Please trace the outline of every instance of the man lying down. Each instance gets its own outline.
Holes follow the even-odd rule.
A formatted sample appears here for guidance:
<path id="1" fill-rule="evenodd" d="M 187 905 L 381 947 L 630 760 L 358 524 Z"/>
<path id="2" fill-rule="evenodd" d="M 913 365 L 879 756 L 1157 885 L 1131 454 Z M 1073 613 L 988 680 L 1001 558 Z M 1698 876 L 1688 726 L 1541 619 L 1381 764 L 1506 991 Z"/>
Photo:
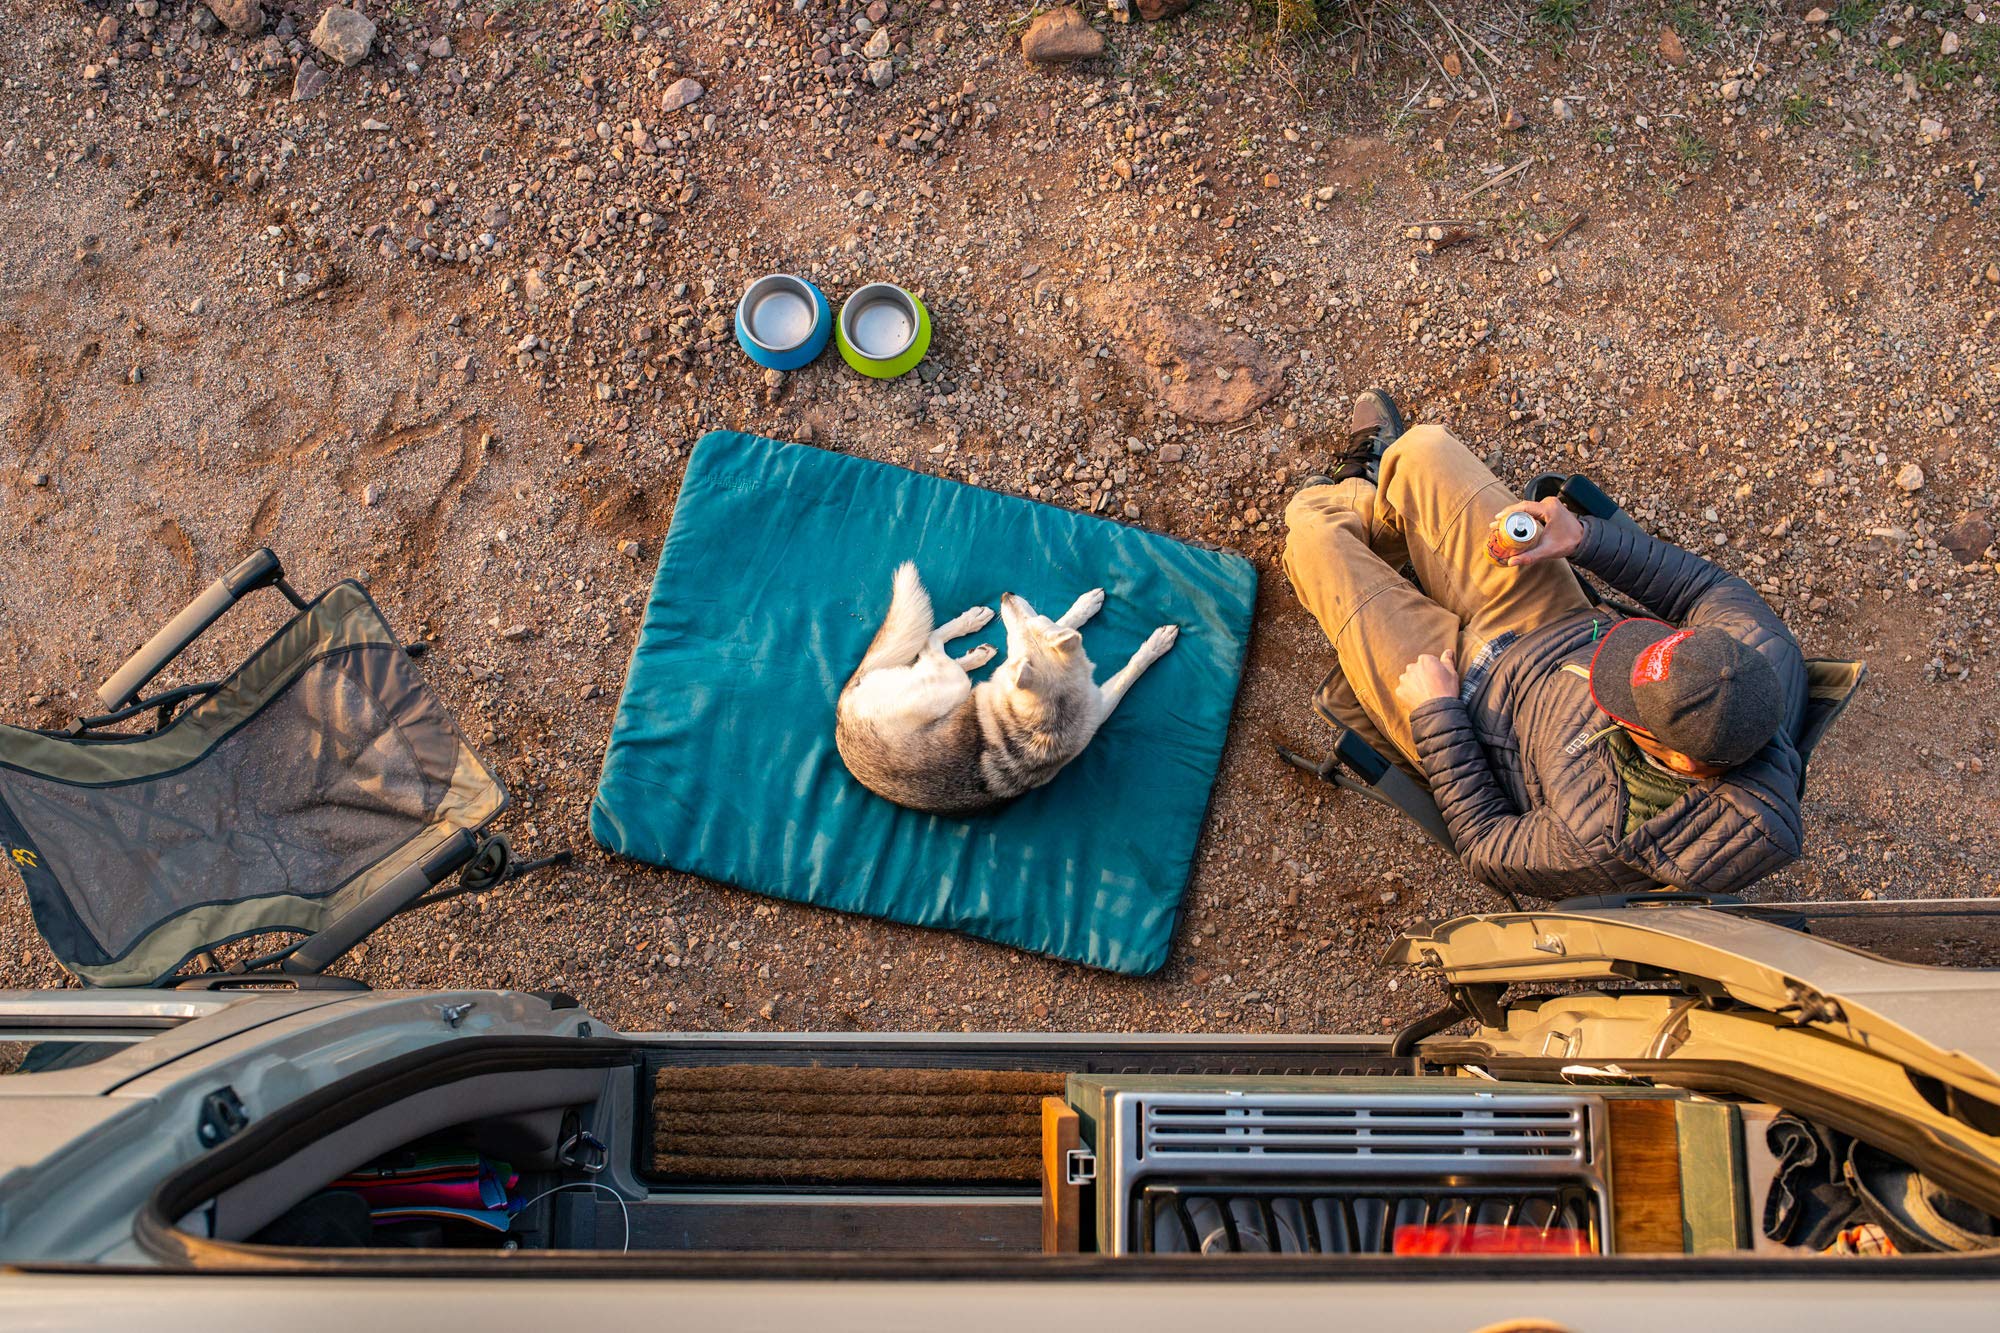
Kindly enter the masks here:
<path id="1" fill-rule="evenodd" d="M 1353 405 L 1348 443 L 1331 476 L 1309 477 L 1287 507 L 1284 564 L 1297 596 L 1332 641 L 1349 691 L 1337 691 L 1336 714 L 1389 757 L 1398 754 L 1426 778 L 1470 874 L 1496 888 L 1544 897 L 1633 892 L 1664 886 L 1733 893 L 1799 856 L 1802 759 L 1796 745 L 1805 714 L 1808 675 L 1796 640 L 1752 586 L 1694 554 L 1625 526 L 1576 516 L 1557 499 L 1522 503 L 1443 426 L 1406 427 L 1386 392 L 1367 390 Z M 1589 604 L 1571 562 L 1664 619 L 1618 619 Z M 1487 548 L 1497 521 L 1523 510 L 1543 525 L 1539 540 L 1498 564 Z M 1407 557 L 1423 591 L 1396 573 Z"/>

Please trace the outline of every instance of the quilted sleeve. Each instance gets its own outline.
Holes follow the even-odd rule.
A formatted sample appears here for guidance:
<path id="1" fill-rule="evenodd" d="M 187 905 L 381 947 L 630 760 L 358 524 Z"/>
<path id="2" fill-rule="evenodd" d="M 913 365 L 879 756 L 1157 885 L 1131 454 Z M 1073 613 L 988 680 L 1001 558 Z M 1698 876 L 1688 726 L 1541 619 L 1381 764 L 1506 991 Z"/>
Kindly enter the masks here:
<path id="1" fill-rule="evenodd" d="M 1584 539 L 1571 561 L 1677 627 L 1721 627 L 1767 658 L 1780 677 L 1787 701 L 1787 730 L 1796 737 L 1803 720 L 1807 685 L 1804 661 L 1797 641 L 1775 611 L 1750 584 L 1700 556 L 1626 524 L 1614 524 L 1587 517 L 1583 519 Z"/>
<path id="2" fill-rule="evenodd" d="M 1473 876 L 1489 884 L 1512 888 L 1547 873 L 1575 870 L 1585 858 L 1571 831 L 1545 807 L 1521 814 L 1495 778 L 1465 707 L 1458 698 L 1433 699 L 1412 712 L 1411 721 L 1419 759 L 1461 859 Z"/>

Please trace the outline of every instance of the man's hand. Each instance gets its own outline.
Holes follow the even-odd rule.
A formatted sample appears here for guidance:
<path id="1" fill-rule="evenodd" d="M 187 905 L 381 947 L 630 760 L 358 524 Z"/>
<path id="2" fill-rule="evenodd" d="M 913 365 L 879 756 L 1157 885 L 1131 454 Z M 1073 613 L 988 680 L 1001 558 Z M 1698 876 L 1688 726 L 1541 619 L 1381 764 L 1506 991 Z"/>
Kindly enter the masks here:
<path id="1" fill-rule="evenodd" d="M 1406 668 L 1394 691 L 1397 702 L 1408 712 L 1412 712 L 1421 705 L 1438 698 L 1456 698 L 1459 691 L 1459 679 L 1454 662 L 1454 651 L 1448 649 L 1442 657 L 1430 654 L 1422 654 Z"/>
<path id="2" fill-rule="evenodd" d="M 1544 560 L 1569 557 L 1580 547 L 1584 533 L 1580 520 L 1558 497 L 1543 500 L 1519 502 L 1501 511 L 1496 522 L 1515 512 L 1526 512 L 1536 517 L 1544 526 L 1544 532 L 1539 541 L 1527 551 L 1510 557 L 1506 563 L 1510 566 L 1522 566 Z"/>

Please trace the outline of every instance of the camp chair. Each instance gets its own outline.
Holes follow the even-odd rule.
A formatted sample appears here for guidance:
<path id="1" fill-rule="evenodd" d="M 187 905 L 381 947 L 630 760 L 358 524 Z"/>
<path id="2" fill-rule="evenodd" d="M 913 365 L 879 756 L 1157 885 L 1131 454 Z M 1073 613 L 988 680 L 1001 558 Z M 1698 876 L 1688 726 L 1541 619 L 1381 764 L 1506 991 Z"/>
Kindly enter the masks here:
<path id="1" fill-rule="evenodd" d="M 230 970 L 312 977 L 397 913 L 459 892 L 483 889 L 566 855 L 516 866 L 502 840 L 481 837 L 508 796 L 418 673 L 406 650 L 360 583 L 342 581 L 308 604 L 293 591 L 275 554 L 262 548 L 206 589 L 97 691 L 105 712 L 52 731 L 0 726 L 0 851 L 25 881 L 36 925 L 62 965 L 88 985 L 159 985 L 195 956 L 248 936 L 282 932 L 305 937 Z M 297 613 L 235 670 L 217 681 L 186 685 L 141 699 L 140 691 L 245 595 L 268 587 L 283 593 Z M 149 711 L 157 714 L 151 731 L 96 734 Z M 439 888 L 461 871 L 459 886 Z"/>
<path id="2" fill-rule="evenodd" d="M 1293 766 L 1384 805 L 1413 820 L 1428 838 L 1450 853 L 1457 854 L 1445 820 L 1421 775 L 1413 771 L 1386 741 L 1377 745 L 1342 719 L 1360 716 L 1359 704 L 1336 662 L 1313 697 L 1314 710 L 1335 732 L 1331 754 L 1317 762 L 1279 743 L 1278 756 Z M 1827 660 L 1807 660 L 1808 696 L 1804 724 L 1797 742 L 1802 764 L 1801 787 L 1803 791 L 1804 763 L 1867 677 L 1865 663 Z M 1558 497 L 1573 511 L 1609 522 L 1636 527 L 1635 521 L 1586 476 L 1548 473 L 1536 477 L 1522 493 L 1530 501 Z M 1647 614 L 1598 589 L 1579 570 L 1578 578 L 1591 602 L 1622 618 Z M 1500 891 L 1515 909 L 1521 906 L 1512 894 Z"/>

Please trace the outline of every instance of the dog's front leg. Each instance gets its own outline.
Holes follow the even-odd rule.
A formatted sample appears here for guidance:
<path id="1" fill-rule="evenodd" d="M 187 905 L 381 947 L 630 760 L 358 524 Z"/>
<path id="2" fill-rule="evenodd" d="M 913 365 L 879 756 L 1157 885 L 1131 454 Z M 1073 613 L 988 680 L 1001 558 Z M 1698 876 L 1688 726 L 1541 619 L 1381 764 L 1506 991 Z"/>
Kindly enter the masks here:
<path id="1" fill-rule="evenodd" d="M 1162 657 L 1174 646 L 1178 636 L 1178 627 L 1169 625 L 1156 629 L 1141 646 L 1127 664 L 1099 687 L 1102 706 L 1102 716 L 1109 716 L 1129 689 L 1148 668 Z"/>
<path id="2" fill-rule="evenodd" d="M 1079 597 L 1057 622 L 1062 627 L 1074 630 L 1082 628 L 1103 606 L 1106 594 L 1101 587 L 1089 591 Z"/>

